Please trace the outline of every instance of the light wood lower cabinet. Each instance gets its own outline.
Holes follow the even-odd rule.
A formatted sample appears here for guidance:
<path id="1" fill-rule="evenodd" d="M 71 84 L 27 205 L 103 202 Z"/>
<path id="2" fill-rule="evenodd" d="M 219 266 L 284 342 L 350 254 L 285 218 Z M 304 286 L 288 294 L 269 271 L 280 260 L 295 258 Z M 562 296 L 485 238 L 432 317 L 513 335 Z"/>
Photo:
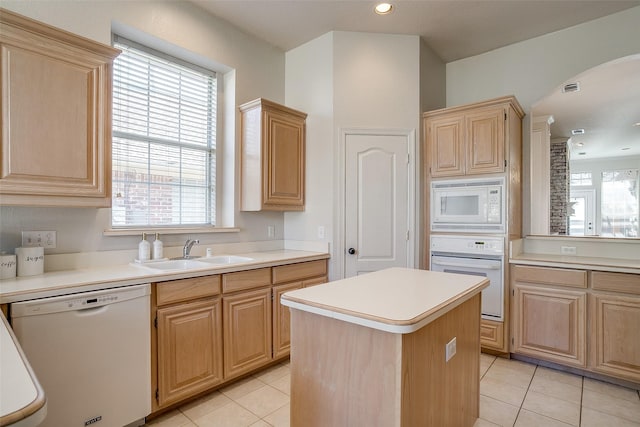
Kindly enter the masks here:
<path id="1" fill-rule="evenodd" d="M 152 311 L 151 326 L 154 331 L 152 335 L 152 388 L 155 398 L 151 404 L 154 415 L 203 392 L 212 389 L 288 356 L 290 349 L 290 313 L 288 307 L 280 305 L 280 296 L 288 291 L 327 282 L 327 261 L 323 259 L 272 267 L 156 283 L 152 289 Z"/>
<path id="2" fill-rule="evenodd" d="M 616 273 L 591 272 L 592 289 L 596 290 L 589 297 L 590 323 L 590 368 L 597 372 L 640 383 L 640 275 L 636 275 Z"/>
<path id="3" fill-rule="evenodd" d="M 220 275 L 209 276 L 171 281 L 156 284 L 153 291 L 154 295 L 152 306 L 156 334 L 152 334 L 152 348 L 157 349 L 152 356 L 152 366 L 156 367 L 152 387 L 155 391 L 154 410 L 164 408 L 223 382 L 222 321 L 222 307 L 220 297 Z"/>
<path id="4" fill-rule="evenodd" d="M 512 266 L 513 314 L 513 352 L 578 368 L 633 382 L 640 383 L 640 275 L 623 273 L 523 266 Z"/>
<path id="5" fill-rule="evenodd" d="M 164 406 L 177 402 L 198 392 L 206 390 L 222 382 L 223 378 L 222 365 L 222 325 L 221 303 L 219 297 L 209 299 L 158 309 L 157 315 L 158 323 L 158 405 Z"/>
<path id="6" fill-rule="evenodd" d="M 291 318 L 289 308 L 281 304 L 280 299 L 283 293 L 290 291 L 303 288 L 303 282 L 294 282 L 288 284 L 273 286 L 273 355 L 275 359 L 288 355 L 290 351 L 291 325 Z"/>
<path id="7" fill-rule="evenodd" d="M 515 285 L 515 310 L 514 327 L 515 339 L 513 352 L 519 353 L 574 366 L 586 367 L 586 302 L 587 294 L 583 291 L 570 291 L 551 289 L 543 287 Z"/>
<path id="8" fill-rule="evenodd" d="M 267 363 L 272 360 L 272 326 L 271 287 L 240 293 L 230 296 L 223 296 L 224 330 L 224 377 L 227 379 L 241 375 Z"/>
<path id="9" fill-rule="evenodd" d="M 275 267 L 273 269 L 273 355 L 274 359 L 285 357 L 290 354 L 290 313 L 289 308 L 280 303 L 280 297 L 286 292 L 297 289 L 318 285 L 327 282 L 327 264 L 325 260 L 319 260 Z"/>

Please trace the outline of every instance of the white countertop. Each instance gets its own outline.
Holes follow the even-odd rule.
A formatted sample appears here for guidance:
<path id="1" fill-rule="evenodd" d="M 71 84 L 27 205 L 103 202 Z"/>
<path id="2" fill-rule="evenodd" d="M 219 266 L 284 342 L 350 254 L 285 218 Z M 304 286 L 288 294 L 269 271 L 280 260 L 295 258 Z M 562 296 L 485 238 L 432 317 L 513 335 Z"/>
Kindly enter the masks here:
<path id="1" fill-rule="evenodd" d="M 618 239 L 577 236 L 528 236 L 522 239 L 512 240 L 510 244 L 510 252 L 509 263 L 514 264 L 593 270 L 636 274 L 640 274 L 640 239 Z M 569 254 L 562 249 L 571 249 L 575 253 Z"/>
<path id="2" fill-rule="evenodd" d="M 128 264 L 113 266 L 50 272 L 40 275 L 0 280 L 0 304 L 72 293 L 90 291 L 146 283 L 225 273 L 242 270 L 252 269 L 328 258 L 330 254 L 326 253 L 283 249 L 271 251 L 236 254 L 251 258 L 251 261 L 227 265 L 208 265 L 197 269 L 165 271 L 153 270 L 148 267 Z"/>
<path id="3" fill-rule="evenodd" d="M 297 309 L 393 333 L 410 333 L 416 331 L 480 292 L 489 285 L 489 281 L 482 277 L 403 268 L 391 268 L 317 286 L 291 291 L 284 294 L 281 299 L 282 304 Z"/>
<path id="4" fill-rule="evenodd" d="M 36 426 L 44 420 L 46 413 L 46 403 L 43 391 L 28 363 L 8 325 L 4 315 L 0 312 L 0 425 L 19 425 L 24 427 L 31 426 Z"/>
<path id="5" fill-rule="evenodd" d="M 640 260 L 601 257 L 575 256 L 551 254 L 525 253 L 521 253 L 513 256 L 509 259 L 509 263 L 514 264 L 529 265 L 564 268 L 579 268 L 593 270 L 640 274 Z"/>

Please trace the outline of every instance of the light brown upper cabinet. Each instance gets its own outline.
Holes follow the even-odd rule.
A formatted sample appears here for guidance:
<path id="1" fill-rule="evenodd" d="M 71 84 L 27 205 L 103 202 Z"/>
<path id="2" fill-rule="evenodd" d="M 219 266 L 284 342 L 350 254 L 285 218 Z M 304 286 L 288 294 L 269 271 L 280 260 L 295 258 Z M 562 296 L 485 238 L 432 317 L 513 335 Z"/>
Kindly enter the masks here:
<path id="1" fill-rule="evenodd" d="M 305 167 L 305 124 L 306 114 L 264 99 L 257 99 L 240 106 L 241 116 L 241 211 L 271 210 L 276 211 L 304 211 Z"/>
<path id="2" fill-rule="evenodd" d="M 424 128 L 427 138 L 427 152 L 431 177 L 460 176 L 504 172 L 509 158 L 509 148 L 513 145 L 517 147 L 521 145 L 521 120 L 524 114 L 522 109 L 514 97 L 505 97 L 474 104 L 437 110 L 424 113 Z"/>
<path id="3" fill-rule="evenodd" d="M 1 98 L 2 121 L 0 159 L 0 205 L 107 207 L 111 204 L 111 97 L 112 61 L 119 54 L 118 50 L 3 10 L 0 14 L 1 82 Z"/>

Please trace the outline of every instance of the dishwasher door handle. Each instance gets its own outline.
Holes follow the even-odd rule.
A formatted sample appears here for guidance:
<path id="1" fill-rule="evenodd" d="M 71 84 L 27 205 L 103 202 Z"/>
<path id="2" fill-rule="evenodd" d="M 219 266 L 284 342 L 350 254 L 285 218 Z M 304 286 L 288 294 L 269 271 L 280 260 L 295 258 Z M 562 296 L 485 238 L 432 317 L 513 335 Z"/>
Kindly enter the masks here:
<path id="1" fill-rule="evenodd" d="M 433 264 L 436 265 L 453 267 L 466 268 L 478 269 L 491 270 L 500 270 L 500 264 L 495 265 L 485 264 L 480 264 L 472 265 L 461 263 L 446 262 L 438 261 L 432 261 Z"/>
<path id="2" fill-rule="evenodd" d="M 109 305 L 99 305 L 101 306 L 89 307 L 88 307 L 81 309 L 76 310 L 75 312 L 77 315 L 82 317 L 87 316 L 91 316 L 101 314 L 109 310 Z"/>

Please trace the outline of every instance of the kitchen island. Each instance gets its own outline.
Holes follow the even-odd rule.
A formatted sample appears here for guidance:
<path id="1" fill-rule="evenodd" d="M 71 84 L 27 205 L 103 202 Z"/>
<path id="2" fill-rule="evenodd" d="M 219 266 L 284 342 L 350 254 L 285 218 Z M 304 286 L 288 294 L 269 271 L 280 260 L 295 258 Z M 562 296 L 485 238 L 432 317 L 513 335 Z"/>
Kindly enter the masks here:
<path id="1" fill-rule="evenodd" d="M 392 268 L 318 286 L 292 291 L 283 295 L 281 303 L 291 308 L 291 426 L 300 426 L 473 426 L 479 414 L 479 379 L 481 292 L 490 282 L 482 277 L 400 268 Z"/>

